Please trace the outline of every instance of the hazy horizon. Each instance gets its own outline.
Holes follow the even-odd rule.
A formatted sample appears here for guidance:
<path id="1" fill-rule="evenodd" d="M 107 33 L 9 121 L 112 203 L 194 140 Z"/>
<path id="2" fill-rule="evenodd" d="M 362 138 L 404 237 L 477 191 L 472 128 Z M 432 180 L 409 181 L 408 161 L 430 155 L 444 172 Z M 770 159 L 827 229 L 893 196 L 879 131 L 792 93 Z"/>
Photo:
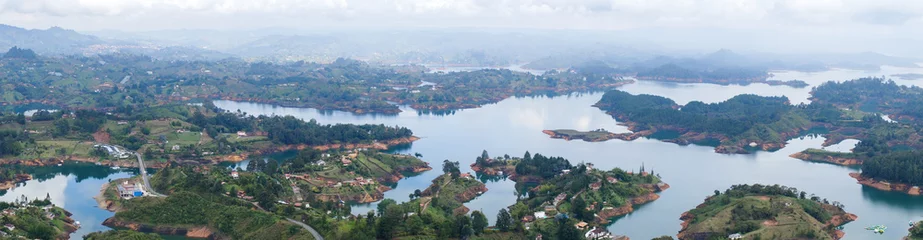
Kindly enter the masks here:
<path id="1" fill-rule="evenodd" d="M 778 53 L 829 52 L 843 53 L 878 52 L 890 55 L 913 57 L 923 54 L 923 49 L 914 44 L 923 40 L 923 2 L 907 0 L 866 1 L 850 0 L 797 1 L 789 0 L 767 1 L 717 0 L 680 1 L 554 0 L 511 0 L 497 1 L 475 0 L 285 0 L 263 1 L 223 0 L 95 0 L 81 1 L 59 0 L 0 0 L 0 23 L 21 27 L 44 29 L 55 26 L 87 33 L 119 31 L 129 33 L 182 30 L 217 30 L 237 32 L 296 31 L 305 32 L 331 30 L 420 30 L 534 31 L 578 30 L 628 35 L 618 41 L 602 38 L 598 41 L 647 43 L 675 49 L 757 51 Z"/>

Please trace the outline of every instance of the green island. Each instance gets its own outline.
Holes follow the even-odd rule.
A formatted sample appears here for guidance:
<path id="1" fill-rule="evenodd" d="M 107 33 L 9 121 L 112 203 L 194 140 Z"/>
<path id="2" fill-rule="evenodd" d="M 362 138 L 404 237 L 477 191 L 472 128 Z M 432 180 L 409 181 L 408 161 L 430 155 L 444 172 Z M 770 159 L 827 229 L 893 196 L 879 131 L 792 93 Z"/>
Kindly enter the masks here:
<path id="1" fill-rule="evenodd" d="M 371 211 L 367 214 L 339 220 L 326 216 L 307 217 L 309 223 L 323 233 L 326 239 L 507 239 L 505 235 L 493 230 L 488 229 L 488 222 L 486 216 L 479 211 L 470 212 L 463 204 L 473 199 L 487 190 L 484 183 L 474 179 L 470 174 L 461 173 L 457 162 L 445 160 L 442 167 L 443 174 L 433 180 L 431 185 L 422 191 L 418 189 L 410 196 L 412 200 L 402 203 L 398 203 L 391 199 L 385 199 L 378 203 L 376 212 Z"/>
<path id="2" fill-rule="evenodd" d="M 627 124 L 631 130 L 641 136 L 662 135 L 672 135 L 666 141 L 684 144 L 720 141 L 715 151 L 721 153 L 748 153 L 756 149 L 767 150 L 776 150 L 784 147 L 788 139 L 795 137 L 817 125 L 839 119 L 840 112 L 830 106 L 812 105 L 791 106 L 786 97 L 766 97 L 746 94 L 736 96 L 723 102 L 708 104 L 696 101 L 680 106 L 668 98 L 644 94 L 634 95 L 618 90 L 606 92 L 595 106 Z"/>
<path id="3" fill-rule="evenodd" d="M 28 49 L 13 48 L 14 53 L 0 59 L 0 82 L 4 87 L 0 103 L 5 109 L 33 104 L 60 108 L 92 109 L 117 112 L 137 110 L 171 103 L 219 99 L 266 103 L 292 107 L 307 107 L 325 110 L 338 110 L 360 113 L 394 114 L 401 111 L 397 104 L 406 105 L 421 111 L 449 111 L 459 109 L 474 108 L 513 96 L 556 95 L 587 91 L 604 90 L 631 83 L 612 74 L 604 75 L 574 71 L 553 72 L 540 76 L 507 70 L 486 69 L 468 72 L 428 73 L 417 66 L 373 65 L 359 60 L 341 59 L 325 64 L 300 61 L 284 63 L 250 62 L 239 59 L 228 59 L 216 61 L 167 61 L 139 55 L 122 54 L 52 57 L 38 55 Z"/>
<path id="4" fill-rule="evenodd" d="M 887 114 L 897 122 L 886 121 L 876 114 L 867 114 L 858 121 L 848 121 L 838 124 L 838 128 L 831 131 L 825 145 L 834 143 L 849 138 L 861 140 L 850 153 L 810 152 L 802 152 L 799 158 L 827 159 L 847 163 L 861 164 L 862 172 L 849 174 L 861 184 L 887 191 L 898 191 L 913 195 L 921 195 L 920 187 L 923 183 L 920 176 L 923 171 L 923 163 L 918 158 L 923 147 L 923 122 L 919 121 L 917 116 L 923 116 L 923 110 L 919 106 L 923 101 L 919 94 L 923 94 L 923 88 L 897 85 L 894 81 L 878 78 L 862 78 L 856 80 L 840 82 L 827 82 L 815 88 L 812 92 L 812 101 L 822 104 L 830 104 L 848 112 L 871 112 Z"/>
<path id="5" fill-rule="evenodd" d="M 754 185 L 735 185 L 723 192 L 715 190 L 715 194 L 706 198 L 705 202 L 682 215 L 682 230 L 677 234 L 678 239 L 841 239 L 844 235 L 839 227 L 858 218 L 856 215 L 845 212 L 842 205 L 835 201 L 831 203 L 814 195 L 808 195 L 793 188 L 776 185 L 768 186 L 756 184 Z"/>
<path id="6" fill-rule="evenodd" d="M 103 232 L 96 232 L 88 234 L 82 237 L 86 240 L 159 240 L 163 239 L 161 236 L 153 233 L 143 233 L 135 231 L 125 230 L 111 230 Z"/>
<path id="7" fill-rule="evenodd" d="M 53 205 L 50 198 L 29 200 L 24 195 L 23 197 L 13 202 L 0 202 L 0 239 L 18 239 L 22 238 L 31 239 L 67 239 L 70 233 L 75 232 L 79 227 L 79 223 L 70 218 L 72 214 L 62 208 Z"/>
<path id="8" fill-rule="evenodd" d="M 604 129 L 599 129 L 588 131 L 580 131 L 569 129 L 557 129 L 555 130 L 543 130 L 542 132 L 548 135 L 552 138 L 555 138 L 568 140 L 578 139 L 589 142 L 600 142 L 615 139 L 619 139 L 627 141 L 632 141 L 646 134 L 650 134 L 648 132 L 618 133 L 618 134 L 609 132 Z"/>
<path id="9" fill-rule="evenodd" d="M 522 158 L 506 155 L 493 158 L 484 150 L 471 167 L 480 174 L 493 175 L 502 174 L 517 182 L 517 187 L 526 187 L 525 197 L 521 197 L 506 213 L 504 208 L 498 216 L 512 217 L 511 224 L 503 228 L 513 229 L 530 238 L 541 236 L 556 236 L 562 239 L 590 239 L 606 237 L 621 239 L 625 236 L 613 235 L 604 229 L 613 217 L 625 215 L 634 211 L 634 207 L 659 199 L 658 193 L 670 187 L 654 173 L 646 171 L 642 165 L 638 173 L 628 172 L 618 168 L 607 171 L 593 168 L 592 164 L 579 164 L 573 167 L 567 159 L 556 157 L 547 157 L 540 154 L 532 155 L 527 151 Z M 502 229 L 498 222 L 498 228 Z"/>

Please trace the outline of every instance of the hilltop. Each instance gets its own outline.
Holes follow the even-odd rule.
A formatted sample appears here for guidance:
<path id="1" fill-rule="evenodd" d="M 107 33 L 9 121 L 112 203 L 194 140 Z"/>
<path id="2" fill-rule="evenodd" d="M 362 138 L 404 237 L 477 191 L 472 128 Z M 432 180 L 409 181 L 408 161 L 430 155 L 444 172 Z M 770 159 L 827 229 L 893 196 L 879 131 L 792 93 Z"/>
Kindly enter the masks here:
<path id="1" fill-rule="evenodd" d="M 677 236 L 680 239 L 724 239 L 733 234 L 739 234 L 746 239 L 796 239 L 800 238 L 815 239 L 841 239 L 844 232 L 837 230 L 839 226 L 855 220 L 857 216 L 844 211 L 841 204 L 835 201 L 831 203 L 813 195 L 807 197 L 805 192 L 798 193 L 797 189 L 777 185 L 767 186 L 757 185 L 735 185 L 723 192 L 716 190 L 714 195 L 707 198 L 704 203 L 682 215 L 683 227 Z"/>

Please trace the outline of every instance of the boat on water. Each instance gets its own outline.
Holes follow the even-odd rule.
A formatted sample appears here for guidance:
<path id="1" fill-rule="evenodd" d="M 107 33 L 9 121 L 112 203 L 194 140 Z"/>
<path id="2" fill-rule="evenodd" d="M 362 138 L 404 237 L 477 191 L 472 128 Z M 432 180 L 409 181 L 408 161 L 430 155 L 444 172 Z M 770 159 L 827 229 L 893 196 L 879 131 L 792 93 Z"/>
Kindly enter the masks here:
<path id="1" fill-rule="evenodd" d="M 114 166 L 110 168 L 114 170 L 118 170 L 121 168 L 118 166 Z"/>
<path id="2" fill-rule="evenodd" d="M 872 226 L 864 228 L 867 230 L 870 230 L 876 233 L 881 234 L 885 233 L 885 231 L 887 228 L 886 226 L 880 225 L 875 225 L 877 226 Z"/>

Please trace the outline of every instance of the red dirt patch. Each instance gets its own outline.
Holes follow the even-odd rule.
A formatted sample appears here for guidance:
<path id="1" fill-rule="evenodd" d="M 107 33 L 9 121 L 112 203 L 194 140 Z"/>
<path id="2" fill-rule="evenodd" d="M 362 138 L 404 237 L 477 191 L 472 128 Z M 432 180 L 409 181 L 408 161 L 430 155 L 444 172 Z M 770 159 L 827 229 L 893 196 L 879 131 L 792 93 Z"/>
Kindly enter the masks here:
<path id="1" fill-rule="evenodd" d="M 766 226 L 777 226 L 778 224 L 778 222 L 774 220 L 767 220 L 761 223 L 763 224 L 761 225 Z"/>
<path id="2" fill-rule="evenodd" d="M 92 135 L 95 141 L 97 142 L 104 143 L 108 144 L 110 141 L 110 136 L 107 132 L 103 131 L 98 131 Z"/>

